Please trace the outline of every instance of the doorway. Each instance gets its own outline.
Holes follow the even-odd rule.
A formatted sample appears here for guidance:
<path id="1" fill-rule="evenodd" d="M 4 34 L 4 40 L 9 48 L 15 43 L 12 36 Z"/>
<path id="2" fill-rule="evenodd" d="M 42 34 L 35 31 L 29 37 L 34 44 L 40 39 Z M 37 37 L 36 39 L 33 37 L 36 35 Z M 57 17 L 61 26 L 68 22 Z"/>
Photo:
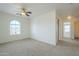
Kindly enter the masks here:
<path id="1" fill-rule="evenodd" d="M 63 24 L 63 37 L 67 39 L 71 39 L 71 22 L 69 21 L 64 21 Z"/>
<path id="2" fill-rule="evenodd" d="M 74 25 L 76 26 L 74 26 L 75 32 L 74 30 L 75 34 L 75 39 L 78 40 L 79 40 L 79 21 L 75 21 Z"/>

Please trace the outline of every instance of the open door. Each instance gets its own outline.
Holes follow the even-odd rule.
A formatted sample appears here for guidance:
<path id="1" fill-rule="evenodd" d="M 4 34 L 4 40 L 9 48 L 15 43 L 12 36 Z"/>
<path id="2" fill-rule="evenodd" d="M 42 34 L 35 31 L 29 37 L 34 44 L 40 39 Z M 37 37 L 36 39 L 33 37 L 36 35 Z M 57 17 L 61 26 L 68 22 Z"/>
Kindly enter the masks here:
<path id="1" fill-rule="evenodd" d="M 56 34 L 57 44 L 59 40 L 59 19 L 55 19 L 57 20 L 56 23 Z"/>

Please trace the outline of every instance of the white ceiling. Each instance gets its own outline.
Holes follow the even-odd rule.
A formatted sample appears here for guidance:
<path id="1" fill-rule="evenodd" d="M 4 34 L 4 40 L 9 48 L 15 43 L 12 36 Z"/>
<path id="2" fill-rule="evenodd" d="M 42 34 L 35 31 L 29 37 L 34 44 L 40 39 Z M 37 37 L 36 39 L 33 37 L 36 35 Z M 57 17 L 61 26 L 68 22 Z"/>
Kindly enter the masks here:
<path id="1" fill-rule="evenodd" d="M 61 16 L 59 17 L 64 16 L 69 16 L 67 15 L 73 16 L 78 18 L 79 16 L 79 4 L 75 3 L 71 4 L 72 3 L 14 3 L 16 4 L 10 3 L 11 4 L 4 3 L 0 3 L 0 11 L 6 12 L 11 14 L 16 15 L 16 13 L 18 10 L 18 9 L 23 7 L 28 9 L 28 10 L 32 11 L 32 13 L 31 17 L 35 17 L 41 14 L 49 11 L 49 10 L 56 9 L 57 13 L 57 15 Z"/>

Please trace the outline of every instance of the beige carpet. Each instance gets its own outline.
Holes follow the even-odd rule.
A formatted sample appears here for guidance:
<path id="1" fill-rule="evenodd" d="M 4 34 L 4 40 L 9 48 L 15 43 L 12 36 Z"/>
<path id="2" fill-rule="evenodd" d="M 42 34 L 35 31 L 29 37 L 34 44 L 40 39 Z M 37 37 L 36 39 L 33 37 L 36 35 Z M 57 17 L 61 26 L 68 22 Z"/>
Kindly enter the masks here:
<path id="1" fill-rule="evenodd" d="M 30 39 L 25 39 L 23 40 L 15 41 L 3 44 L 0 45 L 0 56 L 77 56 L 78 55 L 79 57 L 79 45 L 77 44 L 78 45 L 74 44 L 73 44 L 61 41 L 56 45 L 58 46 L 55 46 L 44 43 L 34 40 Z"/>

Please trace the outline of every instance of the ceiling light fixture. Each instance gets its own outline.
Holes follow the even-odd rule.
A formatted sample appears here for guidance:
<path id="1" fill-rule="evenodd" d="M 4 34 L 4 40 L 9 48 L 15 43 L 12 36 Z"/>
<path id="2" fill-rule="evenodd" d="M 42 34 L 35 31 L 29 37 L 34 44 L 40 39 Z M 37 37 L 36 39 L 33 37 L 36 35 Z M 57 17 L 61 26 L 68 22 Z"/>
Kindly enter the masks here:
<path id="1" fill-rule="evenodd" d="M 70 20 L 70 19 L 73 17 L 69 16 L 66 18 Z"/>
<path id="2" fill-rule="evenodd" d="M 23 12 L 20 14 L 23 16 L 25 16 L 25 13 Z"/>
<path id="3" fill-rule="evenodd" d="M 32 12 L 27 10 L 28 9 L 22 8 L 21 8 L 19 12 L 15 14 L 22 16 L 29 16 L 33 13 Z"/>

